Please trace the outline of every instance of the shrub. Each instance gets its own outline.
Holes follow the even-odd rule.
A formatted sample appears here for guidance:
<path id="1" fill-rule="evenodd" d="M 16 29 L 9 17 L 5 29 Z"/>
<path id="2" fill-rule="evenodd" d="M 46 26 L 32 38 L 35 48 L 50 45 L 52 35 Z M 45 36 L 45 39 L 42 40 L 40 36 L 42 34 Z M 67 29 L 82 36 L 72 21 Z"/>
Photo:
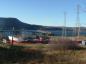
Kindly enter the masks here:
<path id="1" fill-rule="evenodd" d="M 63 39 L 65 38 L 61 39 L 58 39 L 58 41 L 52 41 L 56 44 L 50 46 L 53 48 L 56 49 L 80 49 L 80 48 L 77 43 L 69 39 Z"/>

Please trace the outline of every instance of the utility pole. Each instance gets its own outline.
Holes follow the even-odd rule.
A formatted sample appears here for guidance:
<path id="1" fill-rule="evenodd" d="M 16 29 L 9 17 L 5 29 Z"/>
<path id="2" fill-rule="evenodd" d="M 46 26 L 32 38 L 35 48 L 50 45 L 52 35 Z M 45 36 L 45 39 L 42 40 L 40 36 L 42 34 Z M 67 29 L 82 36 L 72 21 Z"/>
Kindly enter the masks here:
<path id="1" fill-rule="evenodd" d="M 66 37 L 66 15 L 67 15 L 65 11 L 64 14 L 64 22 L 62 34 L 62 38 L 65 37 Z"/>
<path id="2" fill-rule="evenodd" d="M 77 32 L 76 30 L 77 34 L 77 38 L 81 37 L 80 36 L 80 16 L 79 18 L 80 12 L 80 5 L 77 5 L 77 19 L 76 28 Z"/>
<path id="3" fill-rule="evenodd" d="M 12 47 L 13 45 L 14 42 L 13 42 L 14 30 L 14 26 L 12 29 Z"/>
<path id="4" fill-rule="evenodd" d="M 66 12 L 64 12 L 64 35 L 66 38 Z"/>

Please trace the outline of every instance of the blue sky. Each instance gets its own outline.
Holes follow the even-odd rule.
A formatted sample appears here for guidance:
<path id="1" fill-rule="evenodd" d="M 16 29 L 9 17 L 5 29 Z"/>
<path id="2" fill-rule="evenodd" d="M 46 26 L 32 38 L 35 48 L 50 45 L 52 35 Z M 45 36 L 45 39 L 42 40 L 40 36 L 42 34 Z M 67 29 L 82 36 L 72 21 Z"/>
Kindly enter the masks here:
<path id="1" fill-rule="evenodd" d="M 0 0 L 0 17 L 13 17 L 17 18 L 23 22 L 31 24 L 45 25 L 48 26 L 60 26 L 64 25 L 64 11 L 68 12 L 67 13 L 67 26 L 75 26 L 76 20 L 76 15 L 77 7 L 76 9 L 77 4 L 80 4 L 80 20 L 81 26 L 86 26 L 86 12 L 84 12 L 86 9 L 86 0 Z"/>

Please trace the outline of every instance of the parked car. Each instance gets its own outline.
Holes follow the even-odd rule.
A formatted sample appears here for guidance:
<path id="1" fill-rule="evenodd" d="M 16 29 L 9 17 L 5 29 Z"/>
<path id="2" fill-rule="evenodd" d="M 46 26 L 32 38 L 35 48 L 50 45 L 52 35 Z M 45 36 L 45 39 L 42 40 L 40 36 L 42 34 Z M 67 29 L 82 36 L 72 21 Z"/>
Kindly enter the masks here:
<path id="1" fill-rule="evenodd" d="M 47 44 L 49 42 L 49 38 L 39 37 L 37 36 L 36 38 L 30 37 L 25 38 L 23 39 L 24 41 L 22 42 L 26 42 L 37 43 Z"/>
<path id="2" fill-rule="evenodd" d="M 29 37 L 23 39 L 25 43 L 26 42 L 33 42 L 33 38 Z"/>

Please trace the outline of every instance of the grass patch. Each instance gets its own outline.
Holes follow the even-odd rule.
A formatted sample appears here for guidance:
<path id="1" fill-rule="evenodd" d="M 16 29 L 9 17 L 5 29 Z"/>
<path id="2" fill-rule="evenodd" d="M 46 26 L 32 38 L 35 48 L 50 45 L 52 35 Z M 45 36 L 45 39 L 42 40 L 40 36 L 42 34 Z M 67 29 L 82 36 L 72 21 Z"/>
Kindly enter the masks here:
<path id="1" fill-rule="evenodd" d="M 43 45 L 42 45 L 35 46 L 39 49 L 33 49 L 27 48 L 20 46 L 12 46 L 9 48 L 4 48 L 0 47 L 0 64 L 17 64 L 15 63 L 22 64 L 83 64 L 86 62 L 86 58 L 85 60 L 86 56 L 86 51 L 82 49 L 83 50 L 76 50 L 72 49 L 74 50 L 64 49 L 55 49 L 56 47 L 52 49 L 52 46 L 51 48 L 47 48 L 47 47 Z M 45 48 L 46 50 L 47 51 L 43 51 L 42 48 Z"/>

